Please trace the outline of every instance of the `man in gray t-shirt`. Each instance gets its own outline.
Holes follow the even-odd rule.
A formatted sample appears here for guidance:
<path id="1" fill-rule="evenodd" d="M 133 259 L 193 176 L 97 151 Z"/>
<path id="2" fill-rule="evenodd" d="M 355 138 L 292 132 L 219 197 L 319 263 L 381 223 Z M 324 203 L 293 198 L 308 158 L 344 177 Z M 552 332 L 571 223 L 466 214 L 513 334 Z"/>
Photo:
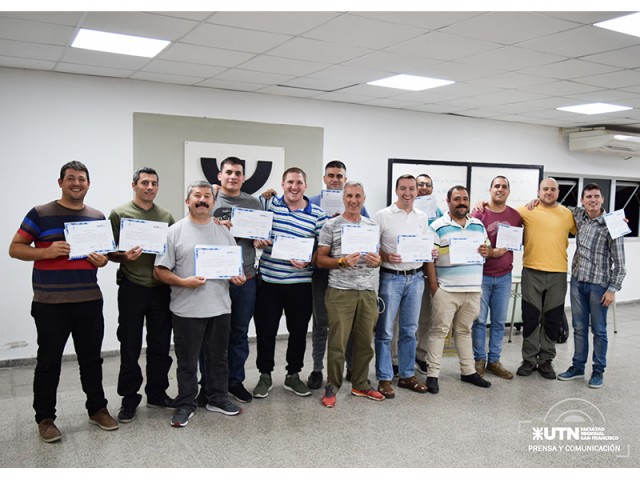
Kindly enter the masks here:
<path id="1" fill-rule="evenodd" d="M 171 286 L 171 309 L 177 367 L 178 395 L 175 400 L 176 410 L 171 422 L 173 427 L 185 427 L 195 412 L 196 406 L 198 358 L 201 348 L 204 352 L 207 386 L 207 410 L 237 416 L 242 410 L 228 400 L 227 381 L 228 374 L 227 357 L 231 303 L 228 291 L 228 284 L 241 285 L 245 283 L 245 275 L 238 275 L 228 280 L 214 280 L 195 275 L 195 245 L 236 245 L 234 238 L 225 227 L 216 224 L 210 216 L 215 202 L 211 185 L 207 181 L 195 182 L 189 186 L 186 202 L 190 213 L 168 229 L 166 254 L 157 256 L 154 269 L 155 278 Z"/>
<path id="2" fill-rule="evenodd" d="M 329 327 L 328 350 L 328 376 L 322 403 L 326 407 L 334 407 L 336 402 L 336 393 L 341 386 L 347 342 L 353 331 L 352 386 L 351 395 L 365 397 L 379 401 L 385 398 L 382 394 L 373 389 L 367 380 L 370 362 L 374 353 L 372 345 L 374 326 L 378 316 L 378 309 L 376 287 L 376 269 L 380 266 L 381 260 L 377 250 L 366 252 L 343 253 L 342 242 L 342 234 L 343 226 L 374 227 L 374 238 L 379 239 L 376 222 L 360 215 L 365 198 L 363 185 L 357 182 L 347 182 L 343 191 L 345 210 L 343 214 L 326 222 L 319 236 L 317 255 L 317 263 L 320 268 L 330 269 L 328 286 L 325 299 Z"/>

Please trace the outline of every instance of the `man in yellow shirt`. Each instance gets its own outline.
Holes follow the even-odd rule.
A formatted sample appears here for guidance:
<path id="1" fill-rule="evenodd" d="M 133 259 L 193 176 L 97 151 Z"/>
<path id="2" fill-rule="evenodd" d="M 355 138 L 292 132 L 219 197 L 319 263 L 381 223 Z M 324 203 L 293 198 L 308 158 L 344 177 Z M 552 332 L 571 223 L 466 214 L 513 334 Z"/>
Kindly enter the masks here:
<path id="1" fill-rule="evenodd" d="M 556 353 L 555 346 L 561 328 L 567 284 L 567 250 L 569 233 L 576 234 L 576 228 L 571 211 L 557 202 L 559 191 L 557 182 L 550 177 L 540 183 L 538 194 L 539 204 L 531 210 L 521 207 L 517 209 L 522 218 L 524 226 L 524 248 L 522 281 L 523 361 L 516 374 L 520 376 L 529 376 L 537 369 L 545 379 L 556 379 L 552 363 Z"/>

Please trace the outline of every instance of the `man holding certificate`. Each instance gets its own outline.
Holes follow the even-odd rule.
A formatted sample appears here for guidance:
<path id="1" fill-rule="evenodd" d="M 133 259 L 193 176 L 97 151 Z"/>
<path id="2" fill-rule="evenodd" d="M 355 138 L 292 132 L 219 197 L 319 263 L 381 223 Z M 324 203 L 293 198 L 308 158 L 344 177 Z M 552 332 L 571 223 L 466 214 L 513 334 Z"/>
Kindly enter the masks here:
<path id="1" fill-rule="evenodd" d="M 196 396 L 198 392 L 197 371 L 199 352 L 204 349 L 207 392 L 207 410 L 228 415 L 237 415 L 243 410 L 228 400 L 228 374 L 227 351 L 229 339 L 231 304 L 228 284 L 241 285 L 246 281 L 241 269 L 240 252 L 233 252 L 232 247 L 237 249 L 234 238 L 226 228 L 216 224 L 211 216 L 215 201 L 211 185 L 205 181 L 191 183 L 188 189 L 186 202 L 189 212 L 187 216 L 169 228 L 166 253 L 156 256 L 154 274 L 156 279 L 171 286 L 171 306 L 175 349 L 177 359 L 178 395 L 174 401 L 176 410 L 171 422 L 173 427 L 185 427 L 196 411 Z M 220 272 L 222 265 L 228 268 Z"/>
<path id="2" fill-rule="evenodd" d="M 119 424 L 109 414 L 102 384 L 102 366 L 101 349 L 104 331 L 103 300 L 97 281 L 97 269 L 106 265 L 109 261 L 105 255 L 93 252 L 82 259 L 70 260 L 69 256 L 72 246 L 64 238 L 65 223 L 102 221 L 106 218 L 102 213 L 84 204 L 84 199 L 90 186 L 89 172 L 85 165 L 77 161 L 71 161 L 61 168 L 58 183 L 61 190 L 61 199 L 32 208 L 27 214 L 10 244 L 9 253 L 12 258 L 34 262 L 32 279 L 34 294 L 31 311 L 37 330 L 38 351 L 33 384 L 35 418 L 41 440 L 50 443 L 60 440 L 62 434 L 55 424 L 57 388 L 59 383 L 62 357 L 68 338 L 72 336 L 81 374 L 80 378 L 83 390 L 86 394 L 86 406 L 90 422 L 105 430 L 116 430 Z"/>
<path id="3" fill-rule="evenodd" d="M 427 361 L 428 365 L 427 382 L 428 391 L 436 395 L 439 391 L 439 379 L 442 357 L 446 336 L 453 325 L 455 343 L 459 358 L 462 381 L 481 387 L 488 388 L 491 384 L 478 375 L 475 368 L 471 336 L 471 327 L 479 312 L 482 284 L 483 263 L 490 250 L 486 231 L 481 221 L 469 216 L 469 195 L 466 187 L 458 185 L 451 188 L 447 193 L 448 212 L 429 226 L 435 234 L 434 242 L 439 248 L 439 256 L 435 263 L 426 263 L 427 275 L 432 296 L 432 324 L 428 335 L 427 350 Z"/>
<path id="4" fill-rule="evenodd" d="M 501 365 L 500 361 L 504 332 L 511 292 L 512 283 L 513 251 L 522 249 L 522 236 L 516 243 L 510 244 L 506 242 L 502 243 L 502 237 L 506 229 L 513 227 L 522 234 L 522 219 L 517 211 L 505 204 L 511 191 L 508 179 L 503 176 L 497 176 L 492 180 L 490 188 L 490 201 L 482 212 L 473 212 L 472 216 L 482 221 L 491 242 L 492 248 L 483 269 L 481 302 L 479 317 L 473 322 L 472 339 L 476 372 L 483 377 L 486 370 L 501 378 L 512 379 L 514 375 Z M 491 318 L 488 358 L 486 350 L 486 326 L 490 310 Z"/>
<path id="5" fill-rule="evenodd" d="M 376 213 L 375 220 L 380 228 L 382 266 L 380 270 L 380 286 L 379 295 L 384 305 L 384 309 L 380 314 L 375 329 L 376 376 L 378 380 L 378 391 L 387 398 L 395 398 L 395 393 L 391 384 L 394 374 L 392 367 L 391 346 L 396 315 L 399 312 L 398 358 L 399 378 L 398 386 L 419 393 L 426 393 L 427 387 L 418 381 L 414 373 L 414 366 L 416 351 L 416 334 L 424 286 L 423 273 L 423 263 L 429 259 L 416 257 L 416 255 L 427 255 L 431 258 L 430 237 L 419 239 L 425 246 L 421 249 L 409 248 L 406 255 L 400 253 L 401 238 L 414 240 L 418 237 L 425 237 L 428 232 L 428 219 L 425 213 L 413 207 L 417 192 L 416 179 L 411 175 L 402 175 L 396 181 L 395 190 L 398 200 L 388 207 Z"/>
<path id="6" fill-rule="evenodd" d="M 326 294 L 326 306 L 329 322 L 328 357 L 328 378 L 322 403 L 325 407 L 331 408 L 335 406 L 337 392 L 342 384 L 346 350 L 349 337 L 353 337 L 352 378 L 352 395 L 379 401 L 385 398 L 382 394 L 372 389 L 368 381 L 369 364 L 374 355 L 372 344 L 373 329 L 378 315 L 375 269 L 380 266 L 381 259 L 378 253 L 379 230 L 376 223 L 360 214 L 366 196 L 362 184 L 357 182 L 349 182 L 344 186 L 343 195 L 345 210 L 343 214 L 327 221 L 321 231 L 318 243 L 317 262 L 320 268 L 330 269 L 329 284 Z"/>
<path id="7" fill-rule="evenodd" d="M 284 388 L 299 396 L 311 395 L 310 389 L 301 380 L 299 374 L 303 367 L 307 329 L 312 313 L 311 264 L 314 242 L 327 219 L 323 210 L 312 204 L 304 194 L 307 188 L 306 175 L 301 169 L 294 167 L 284 171 L 282 179 L 283 197 L 273 197 L 267 201 L 265 210 L 273 213 L 273 229 L 274 240 L 254 240 L 254 246 L 265 249 L 260 257 L 259 272 L 262 279 L 257 294 L 254 318 L 257 337 L 257 366 L 261 376 L 253 392 L 255 398 L 266 398 L 272 388 L 271 374 L 275 365 L 275 346 L 280 319 L 284 310 L 289 335 L 286 355 L 287 371 Z"/>
<path id="8" fill-rule="evenodd" d="M 164 254 L 166 246 L 166 228 L 174 223 L 171 213 L 154 203 L 159 187 L 159 176 L 153 168 L 144 167 L 134 171 L 132 185 L 134 199 L 112 210 L 109 216 L 115 240 L 119 239 L 119 251 L 109 254 L 110 260 L 121 264 L 117 274 L 118 292 L 118 323 L 117 336 L 120 343 L 120 368 L 118 378 L 118 394 L 123 398 L 117 421 L 124 423 L 132 422 L 142 397 L 138 392 L 143 383 L 143 375 L 138 362 L 141 352 L 143 331 L 146 317 L 146 391 L 148 407 L 173 408 L 173 400 L 165 393 L 169 385 L 168 374 L 173 360 L 169 353 L 171 337 L 170 287 L 154 278 L 153 271 L 156 254 Z M 158 231 L 158 244 L 148 243 Z"/>

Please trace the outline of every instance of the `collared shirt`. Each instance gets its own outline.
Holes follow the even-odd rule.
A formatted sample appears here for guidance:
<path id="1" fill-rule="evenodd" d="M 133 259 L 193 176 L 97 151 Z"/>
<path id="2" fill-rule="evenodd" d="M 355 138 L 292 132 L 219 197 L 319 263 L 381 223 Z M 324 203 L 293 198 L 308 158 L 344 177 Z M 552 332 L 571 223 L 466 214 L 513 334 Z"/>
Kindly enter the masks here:
<path id="1" fill-rule="evenodd" d="M 265 210 L 273 213 L 272 234 L 317 239 L 324 224 L 328 220 L 325 212 L 319 207 L 311 203 L 305 195 L 308 204 L 302 209 L 291 211 L 283 197 L 274 197 L 267 202 L 261 197 L 260 201 L 265 206 Z M 284 284 L 311 283 L 312 271 L 311 265 L 301 269 L 294 267 L 290 261 L 272 258 L 272 245 L 265 247 L 259 261 L 259 271 L 262 279 L 268 282 Z"/>
<path id="2" fill-rule="evenodd" d="M 577 228 L 576 241 L 576 250 L 572 263 L 572 276 L 579 281 L 607 286 L 608 291 L 615 292 L 619 291 L 626 273 L 625 264 L 624 243 L 623 236 L 613 240 L 604 220 L 604 210 L 596 219 L 591 219 L 583 207 L 572 209 Z"/>
<path id="3" fill-rule="evenodd" d="M 395 203 L 377 212 L 374 219 L 380 228 L 381 240 L 380 238 L 381 250 L 388 254 L 397 253 L 397 243 L 398 235 L 404 234 L 411 235 L 428 233 L 428 219 L 427 214 L 415 208 L 408 213 L 401 209 Z M 383 262 L 382 267 L 399 271 L 403 271 L 421 268 L 423 264 L 422 262 L 409 262 L 395 263 Z"/>
<path id="4" fill-rule="evenodd" d="M 464 227 L 459 224 L 452 219 L 448 211 L 440 218 L 433 222 L 430 226 L 434 233 L 434 244 L 439 250 L 439 256 L 435 263 L 437 280 L 439 287 L 448 292 L 480 292 L 482 284 L 483 264 L 462 265 L 451 264 L 449 247 L 451 238 L 470 238 L 474 236 L 480 236 L 485 244 L 490 245 L 486 230 L 482 222 L 478 219 L 467 216 Z"/>

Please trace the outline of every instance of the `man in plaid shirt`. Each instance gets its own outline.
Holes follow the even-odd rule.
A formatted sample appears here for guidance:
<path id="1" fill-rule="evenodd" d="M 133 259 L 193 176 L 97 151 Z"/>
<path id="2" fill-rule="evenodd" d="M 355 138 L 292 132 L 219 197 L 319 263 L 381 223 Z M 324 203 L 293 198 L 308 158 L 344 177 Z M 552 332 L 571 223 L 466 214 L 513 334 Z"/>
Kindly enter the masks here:
<path id="1" fill-rule="evenodd" d="M 615 292 L 619 291 L 626 273 L 623 236 L 613 240 L 604 220 L 603 197 L 601 187 L 593 182 L 584 186 L 581 201 L 582 207 L 572 209 L 577 228 L 576 249 L 572 263 L 571 291 L 572 321 L 574 332 L 574 354 L 571 367 L 565 372 L 557 376 L 562 381 L 584 378 L 584 372 L 589 350 L 588 330 L 590 321 L 594 339 L 592 375 L 588 383 L 589 388 L 600 388 L 603 384 L 603 375 L 606 365 L 607 339 L 607 314 L 608 306 L 615 301 Z"/>

